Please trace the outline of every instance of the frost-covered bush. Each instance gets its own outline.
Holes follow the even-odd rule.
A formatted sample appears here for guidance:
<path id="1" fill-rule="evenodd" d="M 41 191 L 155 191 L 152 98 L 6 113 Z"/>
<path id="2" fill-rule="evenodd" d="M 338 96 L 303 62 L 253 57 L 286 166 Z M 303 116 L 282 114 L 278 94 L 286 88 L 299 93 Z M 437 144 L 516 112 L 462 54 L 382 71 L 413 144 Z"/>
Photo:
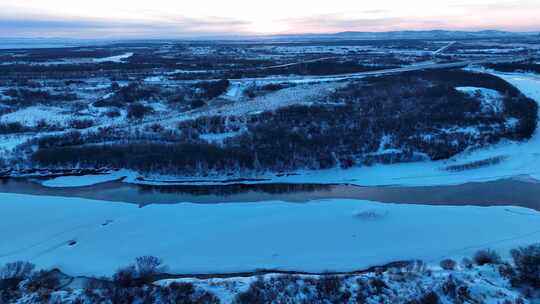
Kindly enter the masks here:
<path id="1" fill-rule="evenodd" d="M 316 289 L 319 296 L 331 303 L 346 303 L 352 297 L 351 293 L 347 290 L 343 290 L 343 278 L 335 276 L 322 276 L 316 283 Z"/>
<path id="2" fill-rule="evenodd" d="M 512 250 L 511 253 L 515 266 L 516 278 L 518 282 L 526 284 L 536 288 L 540 288 L 540 244 L 536 244 L 526 247 L 524 247 Z"/>
<path id="3" fill-rule="evenodd" d="M 351 292 L 344 285 L 345 277 L 329 276 L 324 276 L 319 279 L 313 278 L 307 278 L 298 276 L 284 275 L 286 276 L 272 277 L 268 278 L 260 277 L 251 284 L 248 290 L 237 295 L 234 303 L 239 304 L 292 303 L 311 303 L 315 304 L 330 303 L 349 303 L 353 296 Z"/>
<path id="4" fill-rule="evenodd" d="M 198 89 L 198 95 L 201 99 L 205 100 L 209 100 L 218 97 L 226 92 L 230 84 L 229 80 L 223 79 L 224 80 L 200 82 L 193 86 Z"/>
<path id="5" fill-rule="evenodd" d="M 482 266 L 488 264 L 498 264 L 501 262 L 501 258 L 498 253 L 492 250 L 488 249 L 484 250 L 481 250 L 475 253 L 474 258 L 475 263 L 480 266 Z"/>
<path id="6" fill-rule="evenodd" d="M 163 261 L 159 258 L 152 256 L 143 256 L 136 258 L 136 271 L 137 275 L 141 280 L 146 281 L 150 280 L 158 274 L 164 272 L 167 267 L 163 265 Z"/>
<path id="7" fill-rule="evenodd" d="M 32 273 L 35 267 L 35 265 L 31 263 L 22 261 L 17 262 L 9 263 L 4 266 L 5 267 L 0 268 L 0 279 L 4 280 L 5 279 L 18 279 L 22 280 L 29 277 Z"/>
<path id="8" fill-rule="evenodd" d="M 445 270 L 454 270 L 457 264 L 454 260 L 450 259 L 445 259 L 440 262 L 440 264 L 441 268 Z"/>
<path id="9" fill-rule="evenodd" d="M 173 283 L 167 287 L 161 288 L 161 296 L 163 303 L 189 303 L 212 304 L 216 304 L 220 303 L 219 299 L 214 295 L 206 291 L 202 290 L 197 290 L 192 283 Z"/>
<path id="10" fill-rule="evenodd" d="M 216 304 L 220 303 L 219 299 L 213 294 L 200 288 L 196 288 L 192 283 L 175 283 L 165 286 L 157 286 L 149 284 L 141 286 L 129 287 L 124 287 L 112 284 L 108 284 L 104 285 L 99 289 L 86 288 L 84 293 L 80 294 L 76 300 L 80 303 L 105 303 L 124 304 L 139 303 L 184 304 L 198 303 L 203 304 Z"/>
<path id="11" fill-rule="evenodd" d="M 139 285 L 139 281 L 137 280 L 137 276 L 135 266 L 131 265 L 131 266 L 124 267 L 119 269 L 114 273 L 113 278 L 113 282 L 117 285 L 121 287 L 126 287 L 124 288 L 137 286 Z"/>
<path id="12" fill-rule="evenodd" d="M 460 280 L 455 278 L 450 274 L 442 286 L 442 290 L 443 294 L 452 300 L 452 303 L 465 303 L 470 297 L 470 292 L 469 288 L 466 283 Z"/>
<path id="13" fill-rule="evenodd" d="M 59 275 L 60 275 L 59 271 L 55 270 L 41 270 L 36 272 L 35 272 L 27 279 L 20 283 L 20 287 L 23 294 L 30 295 L 31 301 L 30 299 L 29 303 L 57 303 L 53 301 L 52 294 L 61 287 Z"/>
<path id="14" fill-rule="evenodd" d="M 132 265 L 118 269 L 116 273 L 113 276 L 113 282 L 117 285 L 123 287 L 134 287 L 152 283 L 157 278 L 155 277 L 167 269 L 163 264 L 162 260 L 153 256 L 143 256 L 137 258 L 134 265 Z"/>
<path id="15" fill-rule="evenodd" d="M 19 261 L 20 262 L 9 263 L 4 266 L 0 269 L 0 303 L 10 303 L 12 299 L 20 296 L 19 286 L 21 282 L 29 278 L 32 274 L 34 270 L 35 266 L 31 263 Z"/>

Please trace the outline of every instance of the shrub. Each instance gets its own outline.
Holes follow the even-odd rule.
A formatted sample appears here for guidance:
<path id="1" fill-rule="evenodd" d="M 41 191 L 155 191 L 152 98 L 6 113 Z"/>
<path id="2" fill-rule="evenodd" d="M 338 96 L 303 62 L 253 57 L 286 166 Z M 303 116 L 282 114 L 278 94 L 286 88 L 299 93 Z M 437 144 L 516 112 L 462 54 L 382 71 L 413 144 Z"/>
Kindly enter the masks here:
<path id="1" fill-rule="evenodd" d="M 215 81 L 201 82 L 195 85 L 196 88 L 201 89 L 199 94 L 202 99 L 206 100 L 210 100 L 215 98 L 225 93 L 229 87 L 230 83 L 228 80 L 224 79 L 224 80 Z"/>
<path id="2" fill-rule="evenodd" d="M 110 88 L 112 89 L 110 90 L 116 91 L 120 89 L 121 88 L 119 84 L 116 82 L 112 82 Z"/>
<path id="3" fill-rule="evenodd" d="M 19 261 L 17 262 L 9 263 L 0 269 L 0 279 L 19 279 L 21 280 L 29 277 L 32 273 L 35 267 L 34 264 L 27 262 Z"/>
<path id="4" fill-rule="evenodd" d="M 347 303 L 349 299 L 352 295 L 349 291 L 343 291 L 343 279 L 339 277 L 335 276 L 322 276 L 316 283 L 316 289 L 318 293 L 319 297 L 327 300 L 331 303 Z"/>
<path id="5" fill-rule="evenodd" d="M 163 264 L 161 259 L 153 256 L 144 256 L 136 258 L 135 265 L 132 265 L 118 269 L 116 273 L 113 276 L 113 282 L 118 286 L 126 288 L 129 287 L 139 287 L 143 285 L 152 283 L 156 278 L 157 275 L 163 272 L 166 268 Z"/>
<path id="6" fill-rule="evenodd" d="M 540 244 L 536 244 L 526 247 L 522 247 L 511 251 L 512 258 L 514 262 L 515 266 L 515 271 L 517 276 L 517 280 L 522 283 L 538 288 L 540 287 Z"/>
<path id="7" fill-rule="evenodd" d="M 39 131 L 37 132 L 44 131 L 48 131 L 52 129 L 53 129 L 53 125 L 52 127 L 45 119 L 39 119 L 41 120 L 37 121 L 34 127 L 35 131 Z"/>
<path id="8" fill-rule="evenodd" d="M 19 122 L 12 122 L 10 123 L 0 123 L 0 134 L 7 134 L 20 133 L 28 131 L 28 128 L 24 126 Z"/>
<path id="9" fill-rule="evenodd" d="M 436 304 L 440 303 L 440 300 L 438 294 L 432 291 L 425 294 L 418 299 L 413 301 L 411 301 L 407 304 Z"/>
<path id="10" fill-rule="evenodd" d="M 453 172 L 460 172 L 468 170 L 476 169 L 484 167 L 496 165 L 501 163 L 507 159 L 509 157 L 505 156 L 497 156 L 499 157 L 494 157 L 482 160 L 470 162 L 465 164 L 453 165 L 451 165 L 445 168 L 445 170 Z"/>
<path id="11" fill-rule="evenodd" d="M 481 250 L 475 253 L 474 258 L 473 258 L 476 264 L 480 266 L 482 266 L 488 264 L 498 264 L 502 261 L 498 253 L 492 250 L 488 249 L 485 250 Z"/>
<path id="12" fill-rule="evenodd" d="M 12 299 L 18 297 L 20 283 L 30 277 L 34 271 L 35 265 L 31 264 L 31 263 L 19 261 L 20 262 L 9 263 L 0 269 L 0 303 L 10 303 Z"/>
<path id="13" fill-rule="evenodd" d="M 457 264 L 454 260 L 450 259 L 445 259 L 440 262 L 440 267 L 445 270 L 454 270 Z"/>
<path id="14" fill-rule="evenodd" d="M 147 128 L 151 131 L 155 133 L 158 133 L 163 131 L 166 129 L 161 125 L 162 124 L 156 123 L 151 125 Z"/>
<path id="15" fill-rule="evenodd" d="M 153 98 L 157 96 L 160 92 L 158 87 L 151 86 L 147 86 L 142 84 L 136 83 L 131 83 L 124 87 L 120 87 L 116 92 L 109 100 L 124 103 L 132 103 L 137 101 L 148 100 Z"/>
<path id="16" fill-rule="evenodd" d="M 121 268 L 116 271 L 113 276 L 113 281 L 117 286 L 124 287 L 124 288 L 138 286 L 139 284 L 138 280 L 137 279 L 136 271 L 135 267 L 132 265 L 127 267 Z"/>
<path id="17" fill-rule="evenodd" d="M 77 96 L 74 94 L 52 94 L 47 91 L 41 90 L 15 89 L 9 89 L 4 91 L 4 95 L 11 97 L 13 99 L 9 102 L 19 105 L 31 105 L 39 103 L 45 103 L 61 101 L 71 101 L 77 99 Z"/>
<path id="18" fill-rule="evenodd" d="M 473 266 L 473 262 L 468 258 L 463 258 L 461 263 L 463 267 L 463 268 L 467 269 L 471 269 Z"/>
<path id="19" fill-rule="evenodd" d="M 136 259 L 136 268 L 138 277 L 142 280 L 146 282 L 150 282 L 157 274 L 161 273 L 165 270 L 165 266 L 163 264 L 162 260 L 156 257 L 152 256 L 141 256 Z"/>
<path id="20" fill-rule="evenodd" d="M 467 285 L 463 282 L 457 279 L 450 275 L 442 285 L 442 292 L 451 299 L 453 300 L 452 303 L 463 303 L 470 298 L 470 291 Z"/>
<path id="21" fill-rule="evenodd" d="M 91 127 L 94 126 L 94 121 L 90 119 L 76 119 L 68 121 L 68 124 L 70 128 L 82 130 L 82 129 L 86 129 Z"/>
<path id="22" fill-rule="evenodd" d="M 514 268 L 510 263 L 506 262 L 504 263 L 502 263 L 498 268 L 499 274 L 503 277 L 509 279 L 512 283 L 516 283 L 516 272 Z"/>
<path id="23" fill-rule="evenodd" d="M 147 114 L 149 114 L 153 112 L 153 108 L 146 106 L 143 105 L 139 103 L 134 103 L 129 106 L 127 112 L 128 110 L 128 115 L 127 113 L 128 118 L 133 119 L 140 119 L 144 118 Z"/>
<path id="24" fill-rule="evenodd" d="M 219 299 L 214 295 L 206 291 L 197 291 L 193 284 L 189 283 L 179 283 L 175 282 L 168 286 L 162 293 L 167 296 L 168 303 L 189 303 L 212 304 L 216 304 L 220 303 Z"/>
<path id="25" fill-rule="evenodd" d="M 308 278 L 304 278 L 293 275 L 286 275 L 282 276 L 266 278 L 262 277 L 258 277 L 250 286 L 247 290 L 237 295 L 233 303 L 239 304 L 292 303 L 299 303 L 299 295 L 302 295 L 302 303 L 315 303 L 319 304 L 326 303 L 348 303 L 352 297 L 350 291 L 346 289 L 343 283 L 344 278 L 335 276 L 322 276 L 318 279 Z M 356 295 L 357 300 L 363 296 Z"/>
<path id="26" fill-rule="evenodd" d="M 60 287 L 60 281 L 58 277 L 58 273 L 55 271 L 46 271 L 42 270 L 34 273 L 25 283 L 25 289 L 31 292 L 40 292 L 53 291 Z"/>
<path id="27" fill-rule="evenodd" d="M 278 91 L 283 89 L 289 86 L 286 84 L 268 84 L 263 86 L 262 85 L 261 89 L 267 91 Z"/>
<path id="28" fill-rule="evenodd" d="M 121 113 L 119 111 L 115 110 L 111 110 L 111 111 L 106 112 L 105 115 L 110 118 L 116 118 L 121 116 Z"/>
<path id="29" fill-rule="evenodd" d="M 191 102 L 191 108 L 196 109 L 196 108 L 200 108 L 206 105 L 205 101 L 201 99 L 197 99 Z"/>

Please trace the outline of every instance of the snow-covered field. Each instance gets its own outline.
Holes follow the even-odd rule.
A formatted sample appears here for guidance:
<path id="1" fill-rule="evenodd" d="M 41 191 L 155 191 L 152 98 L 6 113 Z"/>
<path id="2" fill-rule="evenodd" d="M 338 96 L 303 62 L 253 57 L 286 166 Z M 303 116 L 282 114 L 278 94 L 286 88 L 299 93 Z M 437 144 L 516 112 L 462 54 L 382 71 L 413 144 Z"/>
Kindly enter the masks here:
<path id="1" fill-rule="evenodd" d="M 18 260 L 30 261 L 43 268 L 57 267 L 72 275 L 110 275 L 120 266 L 125 265 L 142 255 L 153 255 L 162 258 L 173 273 L 216 273 L 246 271 L 261 269 L 301 270 L 314 272 L 355 270 L 402 259 L 421 259 L 429 263 L 438 263 L 442 258 L 470 256 L 479 249 L 490 247 L 506 254 L 508 249 L 540 241 L 540 213 L 527 209 L 515 207 L 440 207 L 416 205 L 399 205 L 349 200 L 326 200 L 303 204 L 294 204 L 274 201 L 256 204 L 232 204 L 198 205 L 188 204 L 139 206 L 71 198 L 58 198 L 9 194 L 0 194 L 0 229 L 2 241 L 0 245 L 0 264 Z"/>
<path id="2" fill-rule="evenodd" d="M 17 122 L 27 126 L 35 126 L 38 122 L 42 121 L 46 121 L 48 123 L 57 123 L 64 124 L 68 121 L 74 118 L 72 113 L 66 112 L 66 110 L 59 107 L 41 106 L 32 106 L 30 107 L 24 108 L 14 112 L 6 114 L 1 116 L 0 122 L 10 123 Z"/>

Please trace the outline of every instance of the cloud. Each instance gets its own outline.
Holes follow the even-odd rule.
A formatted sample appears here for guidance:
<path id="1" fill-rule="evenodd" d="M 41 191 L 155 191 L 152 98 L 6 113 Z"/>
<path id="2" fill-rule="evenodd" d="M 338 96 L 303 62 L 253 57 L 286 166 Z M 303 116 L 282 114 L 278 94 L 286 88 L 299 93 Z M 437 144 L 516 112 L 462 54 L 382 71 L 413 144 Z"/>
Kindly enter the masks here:
<path id="1" fill-rule="evenodd" d="M 77 17 L 83 12 L 71 13 L 48 12 L 44 10 L 32 10 L 20 8 L 8 10 L 0 8 L 0 37 L 55 37 L 68 38 L 178 38 L 202 36 L 227 36 L 258 33 L 326 33 L 348 31 L 374 31 L 446 29 L 453 30 L 478 30 L 491 29 L 529 31 L 540 29 L 540 23 L 536 15 L 540 5 L 537 0 L 474 0 L 466 2 L 463 0 L 440 4 L 430 9 L 424 7 L 414 10 L 418 5 L 419 0 L 415 1 L 411 11 L 406 11 L 409 6 L 389 7 L 382 5 L 387 0 L 381 0 L 381 5 L 354 7 L 348 11 L 344 6 L 337 12 L 320 14 L 301 11 L 293 11 L 288 14 L 266 12 L 260 16 L 245 13 L 239 9 L 225 17 L 219 12 L 224 8 L 217 6 L 208 8 L 207 13 L 212 9 L 214 17 L 192 12 L 189 16 L 186 10 L 179 17 L 175 9 L 166 10 L 163 6 L 142 9 L 142 7 L 125 8 L 120 11 L 110 10 L 106 15 L 95 12 L 91 15 L 101 17 Z M 199 5 L 206 4 L 205 0 L 198 0 Z M 92 0 L 101 3 L 108 0 Z M 332 10 L 311 10 L 329 12 Z M 153 0 L 157 2 L 166 0 Z"/>
<path id="2" fill-rule="evenodd" d="M 390 11 L 382 9 L 375 9 L 371 10 L 365 10 L 361 12 L 362 14 L 373 15 L 377 15 L 384 14 L 390 12 Z"/>
<path id="3" fill-rule="evenodd" d="M 450 5 L 451 8 L 456 8 L 463 9 L 471 11 L 480 12 L 483 14 L 487 12 L 509 11 L 520 10 L 518 11 L 534 9 L 536 10 L 540 9 L 540 3 L 536 0 L 500 0 L 498 1 L 491 1 L 488 3 L 474 3 L 474 2 L 454 4 Z"/>
<path id="4" fill-rule="evenodd" d="M 85 38 L 123 38 L 138 37 L 142 38 L 165 37 L 178 37 L 194 35 L 205 35 L 216 34 L 216 35 L 245 32 L 250 23 L 244 21 L 224 18 L 214 18 L 202 19 L 182 17 L 166 20 L 160 22 L 114 21 L 97 19 L 51 18 L 22 17 L 13 18 L 0 16 L 0 36 L 9 37 L 71 37 L 73 36 Z"/>
<path id="5" fill-rule="evenodd" d="M 442 28 L 448 25 L 440 20 L 405 19 L 407 18 L 393 17 L 365 18 L 345 18 L 335 15 L 321 15 L 296 19 L 283 20 L 293 29 L 298 32 L 329 32 L 352 31 L 384 31 L 410 29 L 427 29 Z"/>

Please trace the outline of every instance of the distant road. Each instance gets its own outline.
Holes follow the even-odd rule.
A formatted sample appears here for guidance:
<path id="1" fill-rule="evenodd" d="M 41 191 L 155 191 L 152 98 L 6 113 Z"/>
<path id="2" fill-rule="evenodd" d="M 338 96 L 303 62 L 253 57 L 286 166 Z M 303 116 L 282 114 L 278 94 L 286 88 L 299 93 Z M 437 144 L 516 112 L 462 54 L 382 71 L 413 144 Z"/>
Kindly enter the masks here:
<path id="1" fill-rule="evenodd" d="M 454 41 L 452 42 L 451 42 L 447 45 L 433 52 L 433 55 L 437 55 L 441 54 L 447 50 L 455 44 L 457 43 Z"/>
<path id="2" fill-rule="evenodd" d="M 270 69 L 283 68 L 302 64 L 318 62 L 333 59 L 343 58 L 338 56 L 333 56 L 331 57 L 326 57 L 308 60 L 304 60 L 304 61 L 290 63 L 277 65 L 263 67 L 253 68 L 253 70 L 265 70 Z"/>
<path id="3" fill-rule="evenodd" d="M 348 79 L 362 78 L 372 76 L 380 76 L 403 73 L 413 71 L 440 69 L 465 67 L 472 64 L 499 63 L 517 62 L 526 59 L 525 57 L 507 56 L 503 56 L 495 57 L 447 63 L 423 63 L 397 68 L 354 73 L 327 75 L 303 75 L 281 76 L 259 77 L 247 78 L 229 79 L 232 85 L 243 85 L 251 83 L 282 83 L 293 82 L 302 83 L 325 82 L 338 81 Z M 192 84 L 200 82 L 205 80 L 196 79 L 198 80 L 185 80 L 177 81 L 171 85 L 184 84 Z M 319 58 L 312 61 L 318 61 L 327 59 L 329 58 Z M 154 82 L 163 86 L 162 80 Z M 298 64 L 300 63 L 292 63 L 284 66 Z M 149 84 L 153 81 L 147 81 Z"/>
<path id="4" fill-rule="evenodd" d="M 244 78 L 228 80 L 234 84 L 238 84 L 255 82 L 259 83 L 288 82 L 302 82 L 307 83 L 311 82 L 332 81 L 337 81 L 345 79 L 363 78 L 369 76 L 380 76 L 392 74 L 397 74 L 405 72 L 434 69 L 441 69 L 465 67 L 472 64 L 499 63 L 520 61 L 525 58 L 520 57 L 511 57 L 505 57 L 487 58 L 481 59 L 447 63 L 432 63 L 418 64 L 405 67 L 390 69 L 345 74 L 327 75 L 284 76 L 272 77 Z"/>

